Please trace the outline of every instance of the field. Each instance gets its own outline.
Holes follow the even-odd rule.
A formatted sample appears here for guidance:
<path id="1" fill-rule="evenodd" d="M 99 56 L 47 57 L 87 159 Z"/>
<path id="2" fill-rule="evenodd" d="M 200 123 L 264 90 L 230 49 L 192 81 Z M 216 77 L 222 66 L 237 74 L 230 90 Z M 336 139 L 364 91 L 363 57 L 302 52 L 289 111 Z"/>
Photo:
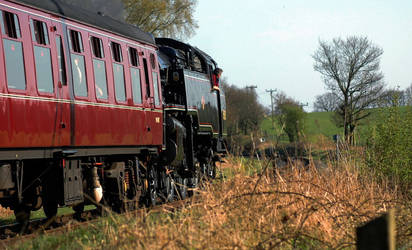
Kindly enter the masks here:
<path id="1" fill-rule="evenodd" d="M 20 248 L 56 248 L 71 249 L 84 248 L 99 249 L 103 248 L 146 249 L 200 249 L 267 248 L 296 249 L 355 248 L 355 228 L 392 208 L 396 208 L 397 236 L 397 246 L 404 250 L 412 247 L 410 239 L 412 229 L 408 222 L 412 221 L 412 203 L 399 193 L 396 188 L 389 188 L 386 183 L 378 182 L 370 175 L 360 173 L 355 164 L 350 157 L 337 164 L 328 163 L 328 168 L 318 169 L 312 165 L 306 168 L 290 165 L 282 169 L 275 168 L 270 161 L 246 160 L 242 158 L 230 158 L 220 166 L 218 179 L 195 192 L 201 201 L 192 204 L 179 211 L 171 213 L 153 213 L 149 211 L 145 214 L 137 217 L 131 216 L 126 217 L 113 214 L 103 219 L 99 223 L 61 235 L 40 235 L 35 239 L 13 247 Z"/>
<path id="2" fill-rule="evenodd" d="M 321 140 L 326 140 L 332 141 L 332 137 L 336 134 L 343 135 L 343 128 L 337 127 L 333 120 L 334 112 L 312 112 L 306 114 L 304 129 L 304 135 L 305 141 L 315 143 Z M 373 109 L 370 116 L 360 122 L 355 133 L 358 144 L 364 144 L 371 128 L 383 117 L 387 115 L 388 109 Z M 264 135 L 266 134 L 269 138 L 273 138 L 273 136 L 279 135 L 280 127 L 275 116 L 275 129 L 272 129 L 271 117 L 267 116 L 263 121 L 261 125 L 261 129 Z M 286 134 L 279 137 L 281 142 L 289 142 Z M 398 107 L 401 113 L 405 112 L 412 107 Z"/>

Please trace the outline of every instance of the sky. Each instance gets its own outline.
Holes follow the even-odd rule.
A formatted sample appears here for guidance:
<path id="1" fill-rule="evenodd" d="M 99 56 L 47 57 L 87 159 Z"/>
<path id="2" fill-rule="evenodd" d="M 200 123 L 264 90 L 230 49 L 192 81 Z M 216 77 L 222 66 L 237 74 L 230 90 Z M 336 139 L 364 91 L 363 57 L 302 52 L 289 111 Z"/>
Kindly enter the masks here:
<path id="1" fill-rule="evenodd" d="M 311 111 L 316 96 L 327 92 L 320 74 L 312 69 L 314 61 L 312 56 L 318 47 L 320 40 L 329 41 L 337 37 L 345 38 L 352 35 L 367 36 L 370 41 L 384 50 L 381 60 L 381 67 L 387 87 L 404 89 L 412 83 L 412 0 L 251 0 L 198 0 L 195 14 L 199 27 L 193 37 L 189 39 L 188 43 L 201 49 L 213 57 L 223 71 L 223 77 L 227 77 L 228 83 L 241 87 L 256 85 L 261 104 L 270 107 L 270 95 L 265 90 L 276 89 L 283 92 L 304 104 L 308 103 L 306 110 Z"/>

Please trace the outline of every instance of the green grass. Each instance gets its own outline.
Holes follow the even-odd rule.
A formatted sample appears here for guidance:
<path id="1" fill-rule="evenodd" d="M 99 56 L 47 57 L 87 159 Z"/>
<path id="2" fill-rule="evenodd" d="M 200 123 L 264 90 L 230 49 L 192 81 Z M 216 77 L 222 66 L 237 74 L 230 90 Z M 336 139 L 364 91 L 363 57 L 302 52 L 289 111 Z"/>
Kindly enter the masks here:
<path id="1" fill-rule="evenodd" d="M 333 135 L 342 133 L 342 129 L 338 128 L 334 123 L 332 120 L 333 114 L 332 112 L 314 112 L 312 113 L 308 113 L 306 117 L 305 124 L 305 134 L 310 137 L 314 135 L 318 135 L 321 134 L 331 139 Z"/>
<path id="2" fill-rule="evenodd" d="M 46 218 L 46 216 L 44 213 L 43 209 L 40 209 L 36 211 L 32 211 L 31 214 L 30 219 L 37 219 Z M 0 217 L 0 225 L 3 225 L 11 223 L 15 221 L 15 216 L 13 215 L 9 215 L 11 216 L 4 217 Z M 74 213 L 73 209 L 70 207 L 61 207 L 63 208 L 58 208 L 58 215 L 60 215 Z M 96 208 L 94 205 L 89 205 L 84 207 L 85 211 L 92 210 Z"/>
<path id="3" fill-rule="evenodd" d="M 305 120 L 305 128 L 304 133 L 307 141 L 315 142 L 319 137 L 320 134 L 332 140 L 333 135 L 338 134 L 342 136 L 343 134 L 343 127 L 337 127 L 333 120 L 333 112 L 312 112 L 307 114 Z M 387 114 L 388 110 L 386 107 L 382 109 L 373 109 L 371 115 L 360 122 L 355 132 L 356 138 L 358 143 L 361 144 L 365 143 L 368 135 L 368 131 L 381 119 Z M 279 135 L 281 130 L 281 129 L 279 124 L 275 116 L 275 129 L 272 129 L 272 124 L 270 115 L 264 119 L 261 125 L 261 128 L 263 132 L 267 137 L 272 139 Z M 280 136 L 280 142 L 288 142 L 288 137 L 284 134 Z M 400 113 L 405 112 L 412 107 L 400 107 Z"/>

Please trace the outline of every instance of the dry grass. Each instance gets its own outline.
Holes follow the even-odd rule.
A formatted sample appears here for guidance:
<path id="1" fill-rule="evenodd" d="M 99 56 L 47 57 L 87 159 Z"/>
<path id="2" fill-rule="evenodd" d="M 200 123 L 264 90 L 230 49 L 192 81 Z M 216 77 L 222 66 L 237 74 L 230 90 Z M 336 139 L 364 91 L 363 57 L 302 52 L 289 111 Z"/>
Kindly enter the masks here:
<path id="1" fill-rule="evenodd" d="M 2 208 L 4 207 L 0 206 L 0 218 L 7 218 L 11 216 L 12 214 L 13 216 L 13 211 L 7 208 Z"/>
<path id="2" fill-rule="evenodd" d="M 329 166 L 328 170 L 319 171 L 312 166 L 307 169 L 292 166 L 287 170 L 280 172 L 263 167 L 265 171 L 260 174 L 249 175 L 248 167 L 237 160 L 222 166 L 226 173 L 231 171 L 231 176 L 207 186 L 197 193 L 203 202 L 190 205 L 177 213 L 165 214 L 150 214 L 137 218 L 129 218 L 125 221 L 118 221 L 114 230 L 109 222 L 104 228 L 104 237 L 85 245 L 114 248 L 154 248 L 183 249 L 204 248 L 213 249 L 280 248 L 284 249 L 301 248 L 314 248 L 318 249 L 331 248 L 355 248 L 355 228 L 392 208 L 396 208 L 398 246 L 411 247 L 410 239 L 412 235 L 412 203 L 394 190 L 376 182 L 372 178 L 361 176 L 352 164 L 347 163 L 339 167 Z"/>

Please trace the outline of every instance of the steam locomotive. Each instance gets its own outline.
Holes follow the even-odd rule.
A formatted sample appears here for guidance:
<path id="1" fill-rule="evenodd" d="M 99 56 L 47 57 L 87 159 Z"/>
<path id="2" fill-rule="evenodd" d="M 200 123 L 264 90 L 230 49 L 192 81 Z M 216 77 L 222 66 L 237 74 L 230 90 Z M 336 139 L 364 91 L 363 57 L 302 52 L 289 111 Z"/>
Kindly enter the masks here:
<path id="1" fill-rule="evenodd" d="M 161 38 L 156 39 L 134 26 L 119 22 L 101 14 L 91 13 L 56 0 L 7 0 L 0 2 L 0 205 L 14 210 L 18 222 L 23 223 L 29 220 L 30 211 L 43 208 L 47 217 L 54 218 L 59 206 L 70 206 L 77 212 L 81 212 L 87 204 L 103 204 L 116 211 L 122 211 L 143 204 L 150 205 L 191 195 L 191 189 L 197 186 L 201 178 L 214 178 L 216 173 L 215 163 L 224 151 L 226 108 L 224 92 L 213 85 L 213 73 L 217 67 L 216 61 L 199 49 L 173 39 Z"/>

